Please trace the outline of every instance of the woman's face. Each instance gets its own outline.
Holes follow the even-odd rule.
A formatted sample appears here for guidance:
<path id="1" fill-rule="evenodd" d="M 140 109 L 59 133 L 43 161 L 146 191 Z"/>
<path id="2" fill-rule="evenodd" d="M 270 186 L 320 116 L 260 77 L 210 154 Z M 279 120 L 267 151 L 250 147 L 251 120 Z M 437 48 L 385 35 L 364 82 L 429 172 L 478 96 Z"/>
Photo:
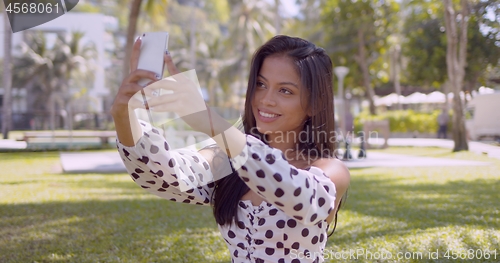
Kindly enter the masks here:
<path id="1" fill-rule="evenodd" d="M 301 104 L 301 96 L 305 95 L 305 89 L 301 84 L 300 77 L 292 60 L 285 56 L 270 56 L 265 59 L 259 72 L 257 79 L 256 87 L 252 103 L 252 111 L 255 117 L 258 131 L 263 134 L 273 134 L 276 136 L 285 136 L 287 139 L 286 132 L 294 131 L 297 136 L 302 129 L 307 115 Z"/>

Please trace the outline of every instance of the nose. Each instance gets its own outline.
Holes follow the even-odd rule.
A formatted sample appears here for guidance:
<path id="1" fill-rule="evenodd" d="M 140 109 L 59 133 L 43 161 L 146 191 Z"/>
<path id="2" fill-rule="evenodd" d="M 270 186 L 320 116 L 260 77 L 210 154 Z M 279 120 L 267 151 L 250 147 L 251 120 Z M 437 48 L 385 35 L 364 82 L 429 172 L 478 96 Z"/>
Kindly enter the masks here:
<path id="1" fill-rule="evenodd" d="M 260 101 L 263 105 L 271 106 L 275 106 L 276 105 L 276 101 L 275 100 L 274 95 L 271 89 L 268 89 L 263 92 L 262 92 L 261 96 Z"/>

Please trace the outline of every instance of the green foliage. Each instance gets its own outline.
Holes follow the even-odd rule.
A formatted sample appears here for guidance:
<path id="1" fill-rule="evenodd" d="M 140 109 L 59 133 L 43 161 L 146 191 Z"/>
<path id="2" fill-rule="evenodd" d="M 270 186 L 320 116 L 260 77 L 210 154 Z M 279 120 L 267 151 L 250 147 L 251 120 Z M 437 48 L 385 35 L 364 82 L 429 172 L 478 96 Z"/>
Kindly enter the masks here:
<path id="1" fill-rule="evenodd" d="M 413 85 L 418 85 L 435 88 L 439 88 L 447 80 L 446 51 L 446 40 L 443 5 L 441 1 L 411 1 L 408 7 L 409 14 L 405 23 L 405 28 L 404 32 L 407 38 L 403 46 L 403 54 L 407 59 L 405 74 L 409 83 Z M 468 23 L 467 65 L 466 69 L 465 80 L 476 88 L 486 84 L 486 68 L 499 66 L 500 56 L 500 44 L 498 40 L 500 36 L 500 22 L 490 20 L 486 17 L 487 9 L 496 14 L 500 10 L 497 3 L 493 1 L 483 1 L 471 4 L 471 14 Z"/>
<path id="2" fill-rule="evenodd" d="M 439 109 L 429 113 L 416 112 L 412 110 L 404 110 L 402 111 L 389 111 L 375 115 L 371 115 L 366 111 L 361 112 L 354 120 L 354 128 L 355 132 L 362 131 L 364 122 L 366 121 L 389 120 L 390 132 L 401 133 L 415 132 L 422 133 L 436 133 L 438 129 L 437 118 L 440 112 Z"/>
<path id="3" fill-rule="evenodd" d="M 345 79 L 345 83 L 347 87 L 363 87 L 363 79 L 359 64 L 361 59 L 366 59 L 369 66 L 370 76 L 373 84 L 377 85 L 388 81 L 387 72 L 383 72 L 382 61 L 376 61 L 380 60 L 389 48 L 387 41 L 388 37 L 394 32 L 397 18 L 396 15 L 399 9 L 399 4 L 395 1 L 352 1 L 328 0 L 322 9 L 321 18 L 321 24 L 323 25 L 324 37 L 323 45 L 327 51 L 331 56 L 334 66 L 347 66 L 350 70 Z M 365 58 L 359 58 L 359 42 L 358 33 L 363 31 L 365 46 L 367 53 Z"/>

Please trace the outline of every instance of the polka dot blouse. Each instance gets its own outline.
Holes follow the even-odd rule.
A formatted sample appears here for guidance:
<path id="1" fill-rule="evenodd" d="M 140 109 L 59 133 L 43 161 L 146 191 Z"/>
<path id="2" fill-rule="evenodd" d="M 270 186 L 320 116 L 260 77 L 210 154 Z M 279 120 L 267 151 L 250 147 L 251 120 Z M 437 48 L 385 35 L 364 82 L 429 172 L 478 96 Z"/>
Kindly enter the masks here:
<path id="1" fill-rule="evenodd" d="M 319 168 L 312 166 L 305 170 L 294 167 L 285 160 L 281 150 L 271 148 L 253 136 L 246 135 L 247 142 L 243 151 L 237 156 L 229 160 L 247 186 L 266 200 L 256 207 L 248 200 L 240 200 L 238 208 L 238 221 L 228 225 L 219 225 L 220 231 L 231 253 L 232 261 L 236 263 L 259 262 L 323 262 L 323 253 L 327 237 L 327 218 L 334 207 L 336 189 L 334 184 Z M 212 170 L 205 158 L 196 151 L 185 149 L 171 150 L 169 145 L 156 129 L 141 121 L 144 134 L 134 147 L 126 147 L 117 140 L 117 147 L 126 167 L 134 182 L 146 190 L 162 198 L 177 202 L 201 205 L 210 205 L 214 186 Z"/>

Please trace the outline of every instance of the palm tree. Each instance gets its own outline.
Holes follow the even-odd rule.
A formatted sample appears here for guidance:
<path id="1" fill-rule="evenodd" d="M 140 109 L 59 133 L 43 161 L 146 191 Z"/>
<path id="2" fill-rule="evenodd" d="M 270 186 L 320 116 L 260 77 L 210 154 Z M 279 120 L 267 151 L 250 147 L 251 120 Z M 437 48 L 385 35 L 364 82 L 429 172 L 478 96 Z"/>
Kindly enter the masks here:
<path id="1" fill-rule="evenodd" d="M 238 22 L 233 23 L 231 31 L 232 33 L 231 41 L 235 41 L 236 49 L 235 53 L 240 57 L 240 65 L 236 67 L 239 78 L 239 83 L 236 93 L 241 94 L 245 87 L 248 72 L 249 57 L 256 49 L 259 46 L 272 36 L 276 34 L 276 30 L 273 24 L 275 23 L 274 17 L 275 15 L 273 5 L 265 0 L 244 0 L 240 1 L 231 1 L 232 8 L 231 20 Z"/>
<path id="2" fill-rule="evenodd" d="M 207 77 L 206 83 L 210 99 L 211 99 L 210 105 L 215 107 L 219 107 L 221 102 L 218 101 L 217 90 L 220 86 L 220 73 L 225 69 L 232 66 L 236 65 L 238 61 L 238 57 L 227 57 L 227 50 L 222 39 L 220 38 L 215 38 L 211 43 L 207 43 L 207 41 L 204 41 L 199 44 L 198 53 L 200 57 L 197 68 L 206 69 L 199 73 L 203 74 L 204 72 Z"/>
<path id="3" fill-rule="evenodd" d="M 47 46 L 47 42 L 42 32 L 36 32 L 33 34 L 27 34 L 28 43 L 22 43 L 20 46 L 23 55 L 15 61 L 15 82 L 17 87 L 25 87 L 29 90 L 28 105 L 32 105 L 32 110 L 48 111 L 50 128 L 55 130 L 55 118 L 57 109 L 66 113 L 66 128 L 72 129 L 71 114 L 72 102 L 70 80 L 76 72 L 86 72 L 90 74 L 89 70 L 91 67 L 91 58 L 95 57 L 96 51 L 92 43 L 82 47 L 79 43 L 84 34 L 80 32 L 74 32 L 70 34 L 59 34 L 53 48 L 49 49 Z"/>
<path id="4" fill-rule="evenodd" d="M 2 129 L 3 139 L 8 139 L 8 134 L 11 129 L 11 120 L 12 116 L 11 97 L 12 79 L 11 68 L 11 57 L 12 33 L 11 28 L 9 28 L 10 23 L 7 15 L 4 12 L 3 16 L 4 30 L 4 48 L 3 69 L 3 73 L 2 84 L 4 91 L 3 95 L 2 124 Z"/>

